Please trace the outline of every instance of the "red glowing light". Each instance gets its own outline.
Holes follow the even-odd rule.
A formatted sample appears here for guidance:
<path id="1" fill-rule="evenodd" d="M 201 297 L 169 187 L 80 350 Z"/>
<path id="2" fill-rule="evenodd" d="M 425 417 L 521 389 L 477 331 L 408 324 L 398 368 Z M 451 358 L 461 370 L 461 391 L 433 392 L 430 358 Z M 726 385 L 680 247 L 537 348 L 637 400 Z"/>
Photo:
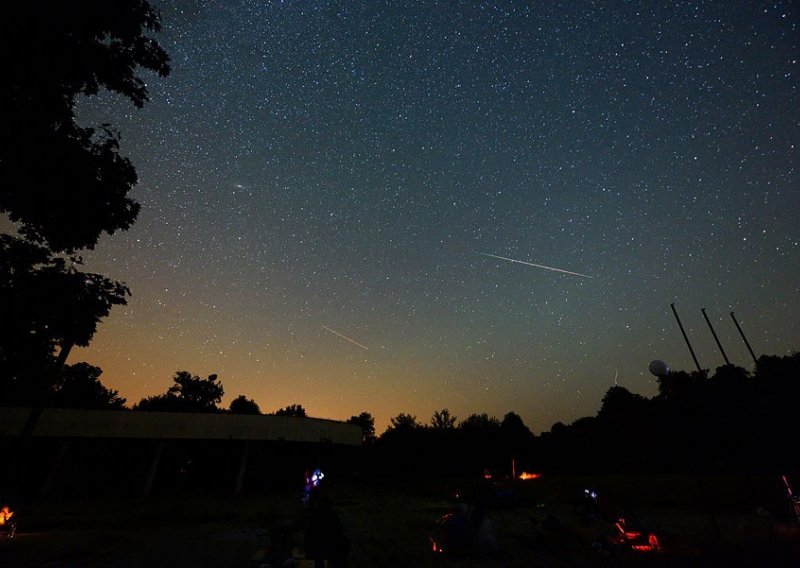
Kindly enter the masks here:
<path id="1" fill-rule="evenodd" d="M 633 540 L 641 537 L 641 532 L 637 531 L 630 531 L 626 530 L 625 525 L 625 520 L 626 519 L 622 518 L 615 524 L 619 532 L 628 540 Z"/>
<path id="2" fill-rule="evenodd" d="M 648 544 L 642 544 L 632 545 L 632 549 L 638 551 L 643 551 L 648 552 L 653 551 L 657 551 L 661 550 L 660 542 L 655 534 L 651 533 L 648 537 Z"/>
<path id="3" fill-rule="evenodd" d="M 432 547 L 432 551 L 435 553 L 444 553 L 444 549 L 439 545 L 437 543 L 432 537 L 431 539 Z"/>
<path id="4" fill-rule="evenodd" d="M 649 533 L 646 542 L 641 541 L 643 534 L 641 531 L 629 530 L 626 529 L 626 518 L 621 518 L 614 524 L 622 538 L 622 542 L 627 542 L 630 546 L 632 550 L 645 552 L 656 551 L 661 551 L 660 543 L 657 537 L 654 533 Z"/>

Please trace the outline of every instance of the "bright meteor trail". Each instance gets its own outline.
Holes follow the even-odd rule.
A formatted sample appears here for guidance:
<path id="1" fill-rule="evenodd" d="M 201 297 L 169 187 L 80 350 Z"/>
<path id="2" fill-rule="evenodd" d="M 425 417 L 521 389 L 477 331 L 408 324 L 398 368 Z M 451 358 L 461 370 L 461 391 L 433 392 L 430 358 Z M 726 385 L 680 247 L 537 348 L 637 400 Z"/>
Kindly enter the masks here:
<path id="1" fill-rule="evenodd" d="M 328 331 L 354 344 L 364 349 L 364 350 L 368 350 L 368 348 L 362 344 L 336 331 L 324 325 L 321 326 Z"/>
<path id="2" fill-rule="evenodd" d="M 518 263 L 552 271 L 559 272 L 567 274 L 574 275 L 586 278 L 593 278 L 595 277 L 579 273 L 561 269 L 538 264 L 523 261 L 504 257 L 486 253 L 479 252 L 477 253 L 485 256 L 505 260 L 514 263 Z"/>

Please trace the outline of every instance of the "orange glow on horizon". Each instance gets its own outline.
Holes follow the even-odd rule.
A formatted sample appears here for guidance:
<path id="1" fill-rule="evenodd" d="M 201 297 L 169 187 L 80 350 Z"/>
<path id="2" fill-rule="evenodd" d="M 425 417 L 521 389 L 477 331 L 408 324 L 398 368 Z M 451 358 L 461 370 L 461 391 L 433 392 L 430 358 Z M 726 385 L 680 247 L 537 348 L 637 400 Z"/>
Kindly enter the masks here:
<path id="1" fill-rule="evenodd" d="M 537 479 L 541 477 L 541 474 L 537 473 L 534 473 L 525 472 L 521 473 L 518 479 L 523 480 L 530 480 Z"/>

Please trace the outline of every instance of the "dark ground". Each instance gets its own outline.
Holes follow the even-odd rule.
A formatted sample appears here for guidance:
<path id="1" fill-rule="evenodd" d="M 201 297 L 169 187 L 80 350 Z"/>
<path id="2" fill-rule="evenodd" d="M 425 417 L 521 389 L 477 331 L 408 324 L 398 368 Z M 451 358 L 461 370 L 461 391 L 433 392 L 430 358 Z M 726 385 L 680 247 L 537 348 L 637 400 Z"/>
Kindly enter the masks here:
<path id="1" fill-rule="evenodd" d="M 800 566 L 800 527 L 792 516 L 778 478 L 751 476 L 576 476 L 558 475 L 525 482 L 500 482 L 511 498 L 493 508 L 490 514 L 500 549 L 498 556 L 455 558 L 433 554 L 428 536 L 434 532 L 436 519 L 453 508 L 456 492 L 469 498 L 477 484 L 471 480 L 381 481 L 352 479 L 330 483 L 327 488 L 352 546 L 348 567 L 404 566 L 413 567 L 546 566 Z M 270 494 L 226 498 L 204 496 L 162 497 L 147 499 L 95 499 L 10 504 L 17 511 L 18 531 L 14 540 L 0 540 L 0 567 L 77 567 L 204 566 L 259 567 L 302 548 L 303 532 L 298 528 L 302 512 L 299 491 L 277 490 Z M 654 553 L 619 550 L 600 552 L 595 545 L 612 527 L 611 522 L 620 510 L 636 516 L 647 530 L 657 534 L 664 550 Z M 580 497 L 585 486 L 599 491 L 599 513 L 586 519 Z"/>

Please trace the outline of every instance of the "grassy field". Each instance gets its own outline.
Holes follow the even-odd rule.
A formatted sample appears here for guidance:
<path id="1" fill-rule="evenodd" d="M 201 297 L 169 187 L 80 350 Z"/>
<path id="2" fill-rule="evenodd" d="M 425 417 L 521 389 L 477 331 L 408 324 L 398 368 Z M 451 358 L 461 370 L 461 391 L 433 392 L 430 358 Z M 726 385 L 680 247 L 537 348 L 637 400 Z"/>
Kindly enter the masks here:
<path id="1" fill-rule="evenodd" d="M 493 556 L 452 558 L 433 553 L 428 536 L 435 531 L 435 520 L 453 508 L 457 493 L 468 500 L 476 485 L 474 480 L 383 481 L 353 479 L 334 481 L 326 487 L 352 546 L 348 565 L 358 567 L 401 566 L 418 567 L 533 566 L 800 566 L 800 527 L 793 518 L 779 478 L 750 476 L 597 476 L 555 475 L 524 482 L 500 482 L 499 490 L 514 497 L 496 505 L 490 513 L 500 551 Z M 160 497 L 147 500 L 101 499 L 21 503 L 17 505 L 18 533 L 13 540 L 0 540 L 0 566 L 84 567 L 185 566 L 262 566 L 281 555 L 297 554 L 303 543 L 302 510 L 299 492 L 278 490 L 272 493 L 232 498 L 205 496 Z M 622 549 L 599 551 L 597 545 L 613 528 L 612 522 L 620 512 L 639 519 L 646 529 L 657 534 L 663 549 L 659 552 L 638 552 Z M 584 487 L 598 491 L 599 514 L 587 517 L 580 502 Z"/>

